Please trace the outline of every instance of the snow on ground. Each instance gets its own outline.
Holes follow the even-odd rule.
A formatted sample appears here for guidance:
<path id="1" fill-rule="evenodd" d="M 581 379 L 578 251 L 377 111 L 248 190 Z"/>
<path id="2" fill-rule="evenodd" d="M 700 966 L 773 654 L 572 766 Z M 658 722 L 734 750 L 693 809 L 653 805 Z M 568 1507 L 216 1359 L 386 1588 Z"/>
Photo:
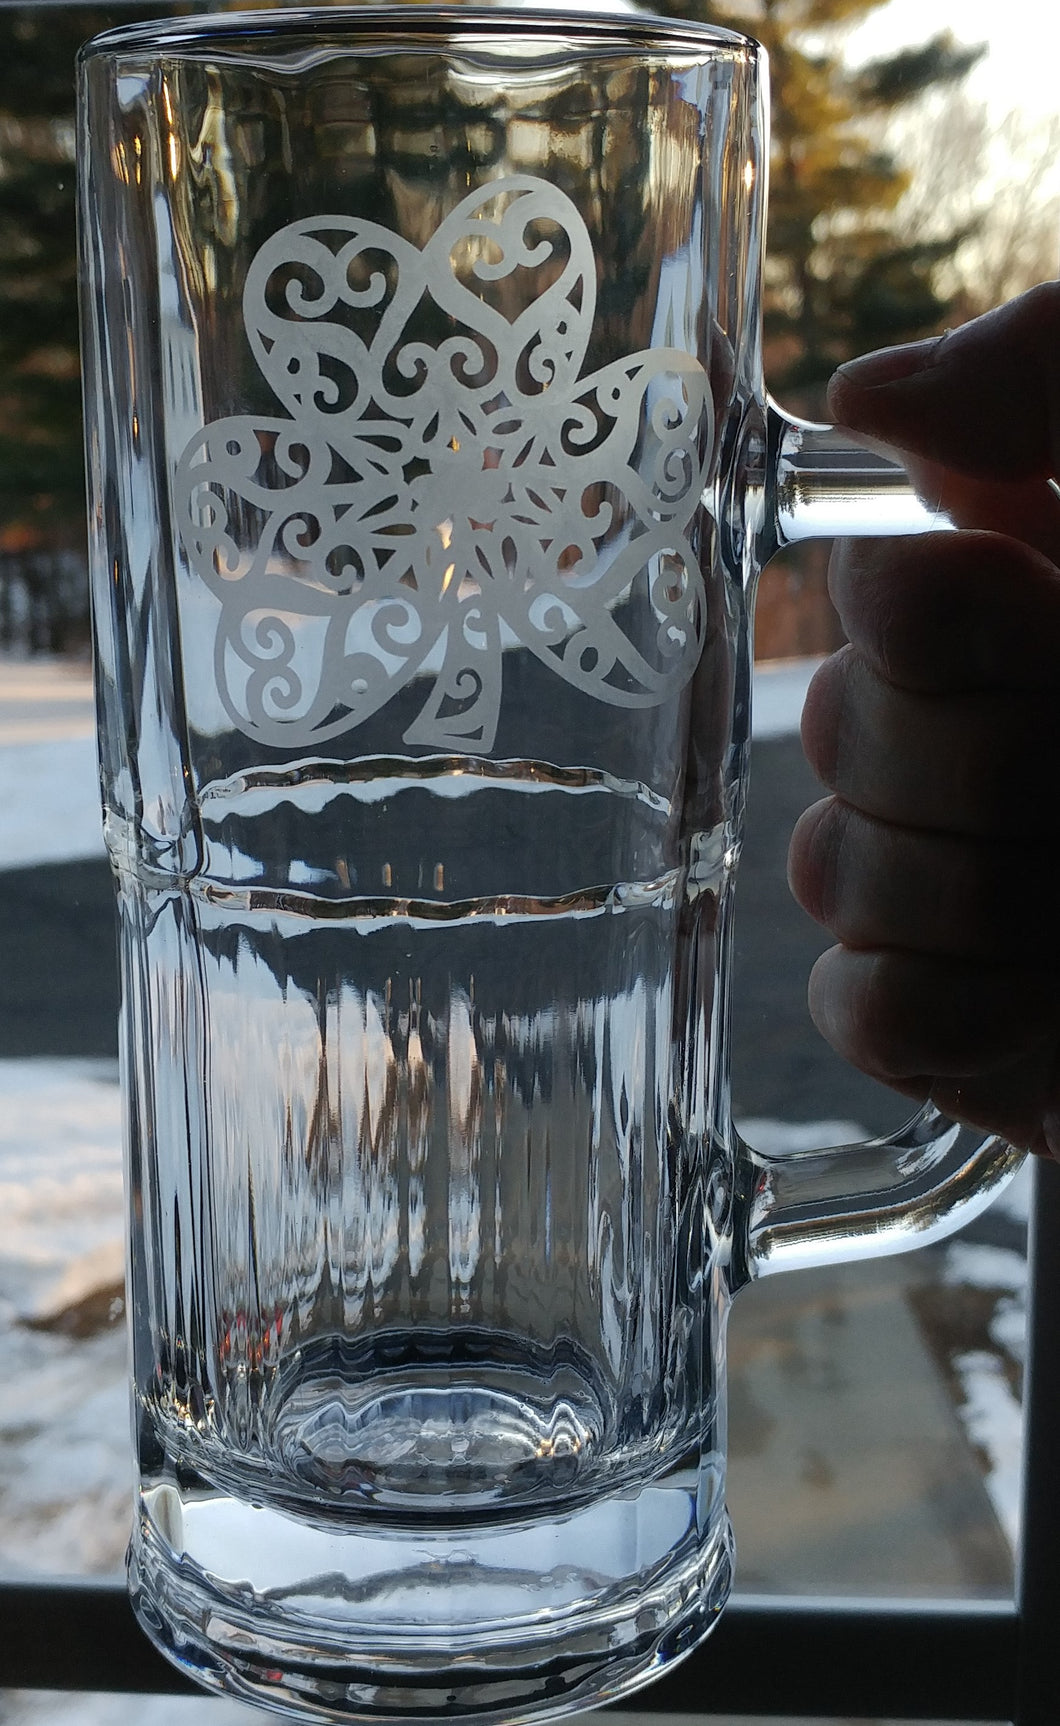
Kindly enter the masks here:
<path id="1" fill-rule="evenodd" d="M 22 660 L 2 657 L 0 669 L 0 867 L 12 868 L 100 855 L 103 849 L 95 742 L 91 675 L 85 663 L 58 659 Z"/>
<path id="2" fill-rule="evenodd" d="M 989 1325 L 990 1350 L 974 1349 L 956 1357 L 955 1365 L 964 1397 L 959 1413 L 971 1440 L 988 1460 L 984 1481 L 996 1514 L 1014 1552 L 1018 1541 L 1020 1504 L 1022 1431 L 1019 1402 L 1005 1369 L 1007 1362 L 1022 1370 L 1026 1359 L 1026 1257 L 1008 1248 L 971 1242 L 958 1238 L 946 1245 L 944 1277 L 947 1284 L 992 1291 L 996 1299 Z M 994 1210 L 1025 1228 L 1029 1221 L 1033 1178 L 1029 1160 L 994 1202 Z"/>
<path id="3" fill-rule="evenodd" d="M 4 1692 L 2 1720 L 5 1726 L 261 1726 L 268 1717 L 259 1710 L 226 1698 L 92 1694 L 65 1695 L 60 1692 Z"/>
<path id="4" fill-rule="evenodd" d="M 769 1119 L 745 1118 L 736 1123 L 739 1132 L 749 1145 L 767 1155 L 775 1155 L 820 1149 L 861 1142 L 868 1136 L 865 1129 L 857 1123 L 844 1120 L 829 1120 L 794 1123 Z"/>
<path id="5" fill-rule="evenodd" d="M 0 809 L 4 810 L 0 835 L 0 867 L 25 867 L 103 854 L 95 744 L 92 735 L 82 738 L 32 743 L 17 750 L 0 746 Z"/>
<path id="6" fill-rule="evenodd" d="M 962 1389 L 961 1418 L 969 1437 L 990 1460 L 983 1480 L 994 1511 L 1011 1547 L 1015 1552 L 1019 1532 L 1021 1483 L 1020 1406 L 1010 1387 L 1003 1363 L 997 1354 L 982 1349 L 961 1354 L 956 1363 Z"/>
<path id="7" fill-rule="evenodd" d="M 102 1061 L 0 1060 L 0 1371 L 0 1572 L 9 1574 L 117 1571 L 122 1561 L 130 1493 L 129 1438 L 123 1330 L 110 1306 L 119 1293 L 124 1237 L 121 1174 L 119 1096 L 115 1063 Z M 99 1312 L 84 1306 L 95 1295 Z M 82 1322 L 63 1322 L 73 1312 Z"/>
<path id="8" fill-rule="evenodd" d="M 121 1259 L 112 1252 L 115 1237 L 120 1245 L 122 1224 L 121 1169 L 114 1150 L 120 1141 L 120 1107 L 116 1062 L 45 1059 L 0 1061 L 0 1213 L 6 1225 L 0 1240 L 0 1310 L 30 1319 L 72 1303 L 82 1291 L 121 1275 Z"/>
<path id="9" fill-rule="evenodd" d="M 806 691 L 814 673 L 822 662 L 821 658 L 803 658 L 790 660 L 758 662 L 755 666 L 752 706 L 752 728 L 754 738 L 759 741 L 797 734 Z"/>

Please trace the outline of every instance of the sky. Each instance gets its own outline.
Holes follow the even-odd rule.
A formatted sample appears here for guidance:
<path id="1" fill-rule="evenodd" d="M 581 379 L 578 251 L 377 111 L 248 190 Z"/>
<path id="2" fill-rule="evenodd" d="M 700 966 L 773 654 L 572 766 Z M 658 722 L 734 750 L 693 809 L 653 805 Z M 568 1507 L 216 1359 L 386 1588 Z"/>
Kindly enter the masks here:
<path id="1" fill-rule="evenodd" d="M 975 0 L 888 0 L 853 33 L 850 40 L 851 56 L 857 60 L 873 58 L 906 43 L 915 45 L 948 28 L 961 44 L 989 43 L 989 53 L 969 77 L 968 89 L 987 101 L 998 118 L 1017 108 L 1043 118 L 1060 113 L 1060 87 L 1056 78 L 1060 57 L 1060 5 L 1054 0 Z"/>

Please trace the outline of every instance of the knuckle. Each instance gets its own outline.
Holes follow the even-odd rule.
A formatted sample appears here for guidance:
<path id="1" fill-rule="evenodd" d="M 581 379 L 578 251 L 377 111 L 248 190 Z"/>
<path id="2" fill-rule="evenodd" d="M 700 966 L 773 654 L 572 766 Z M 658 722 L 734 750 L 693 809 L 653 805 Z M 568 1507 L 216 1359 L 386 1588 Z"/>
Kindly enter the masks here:
<path id="1" fill-rule="evenodd" d="M 824 784 L 831 786 L 834 778 L 841 729 L 843 724 L 846 687 L 851 649 L 845 646 L 824 660 L 811 679 L 804 702 L 801 723 L 801 734 L 803 749 L 809 764 Z"/>
<path id="2" fill-rule="evenodd" d="M 817 803 L 802 817 L 797 834 L 800 844 L 801 866 L 798 877 L 800 902 L 815 919 L 833 929 L 840 889 L 841 861 L 846 833 L 852 812 L 834 797 Z"/>

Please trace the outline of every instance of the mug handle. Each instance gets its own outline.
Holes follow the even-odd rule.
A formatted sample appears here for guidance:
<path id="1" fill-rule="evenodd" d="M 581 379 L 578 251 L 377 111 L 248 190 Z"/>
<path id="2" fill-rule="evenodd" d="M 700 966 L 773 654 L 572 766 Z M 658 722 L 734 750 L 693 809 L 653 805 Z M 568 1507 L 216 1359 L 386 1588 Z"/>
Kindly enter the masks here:
<path id="1" fill-rule="evenodd" d="M 928 1103 L 899 1131 L 856 1144 L 773 1155 L 754 1149 L 732 1128 L 735 1174 L 732 1288 L 780 1271 L 891 1254 L 943 1239 L 984 1210 L 1026 1156 L 998 1137 L 957 1124 Z M 888 452 L 857 442 L 836 428 L 799 421 L 768 402 L 764 435 L 750 461 L 748 496 L 758 499 L 756 554 L 746 567 L 760 568 L 780 548 L 804 539 L 843 535 L 880 536 L 952 529 L 952 521 L 917 494 L 905 468 Z"/>

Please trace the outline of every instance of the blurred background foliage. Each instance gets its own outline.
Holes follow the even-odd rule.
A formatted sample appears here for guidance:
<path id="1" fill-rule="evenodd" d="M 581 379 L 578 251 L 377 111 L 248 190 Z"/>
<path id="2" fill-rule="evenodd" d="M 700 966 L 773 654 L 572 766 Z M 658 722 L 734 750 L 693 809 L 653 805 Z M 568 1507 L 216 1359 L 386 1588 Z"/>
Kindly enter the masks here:
<path id="1" fill-rule="evenodd" d="M 854 68 L 843 55 L 847 36 L 885 0 L 666 0 L 660 11 L 744 30 L 766 43 L 772 70 L 773 129 L 766 307 L 766 370 L 771 389 L 792 409 L 814 418 L 822 412 L 824 385 L 833 368 L 854 353 L 932 333 L 1054 272 L 1057 228 L 1056 200 L 1034 196 L 1035 175 L 1056 151 L 1058 138 L 1020 135 L 1015 115 L 1001 144 L 1011 181 L 1008 197 L 985 115 L 964 93 L 964 79 L 983 51 L 945 34 Z M 0 10 L 0 645 L 20 628 L 30 647 L 61 647 L 84 637 L 84 507 L 76 302 L 73 65 L 79 43 L 112 23 L 157 15 L 162 6 L 60 6 Z M 766 651 L 815 651 L 830 645 L 828 622 L 801 635 L 786 624 Z M 795 587 L 822 588 L 821 557 L 811 554 Z M 71 606 L 81 619 L 64 631 L 61 613 Z M 217 9 L 190 4 L 167 7 L 169 12 Z"/>
<path id="2" fill-rule="evenodd" d="M 823 410 L 823 388 L 834 367 L 855 353 L 932 333 L 949 319 L 950 302 L 937 285 L 938 265 L 955 254 L 967 233 L 962 222 L 934 236 L 906 236 L 894 216 L 913 176 L 884 138 L 880 121 L 916 103 L 925 93 L 960 82 L 982 54 L 982 48 L 958 46 L 949 34 L 851 71 L 842 54 L 845 33 L 881 4 L 881 0 L 739 0 L 704 7 L 700 0 L 669 0 L 665 10 L 687 17 L 704 16 L 757 37 L 769 51 L 772 115 L 768 266 L 765 309 L 768 376 L 772 390 L 795 409 L 817 418 Z"/>

